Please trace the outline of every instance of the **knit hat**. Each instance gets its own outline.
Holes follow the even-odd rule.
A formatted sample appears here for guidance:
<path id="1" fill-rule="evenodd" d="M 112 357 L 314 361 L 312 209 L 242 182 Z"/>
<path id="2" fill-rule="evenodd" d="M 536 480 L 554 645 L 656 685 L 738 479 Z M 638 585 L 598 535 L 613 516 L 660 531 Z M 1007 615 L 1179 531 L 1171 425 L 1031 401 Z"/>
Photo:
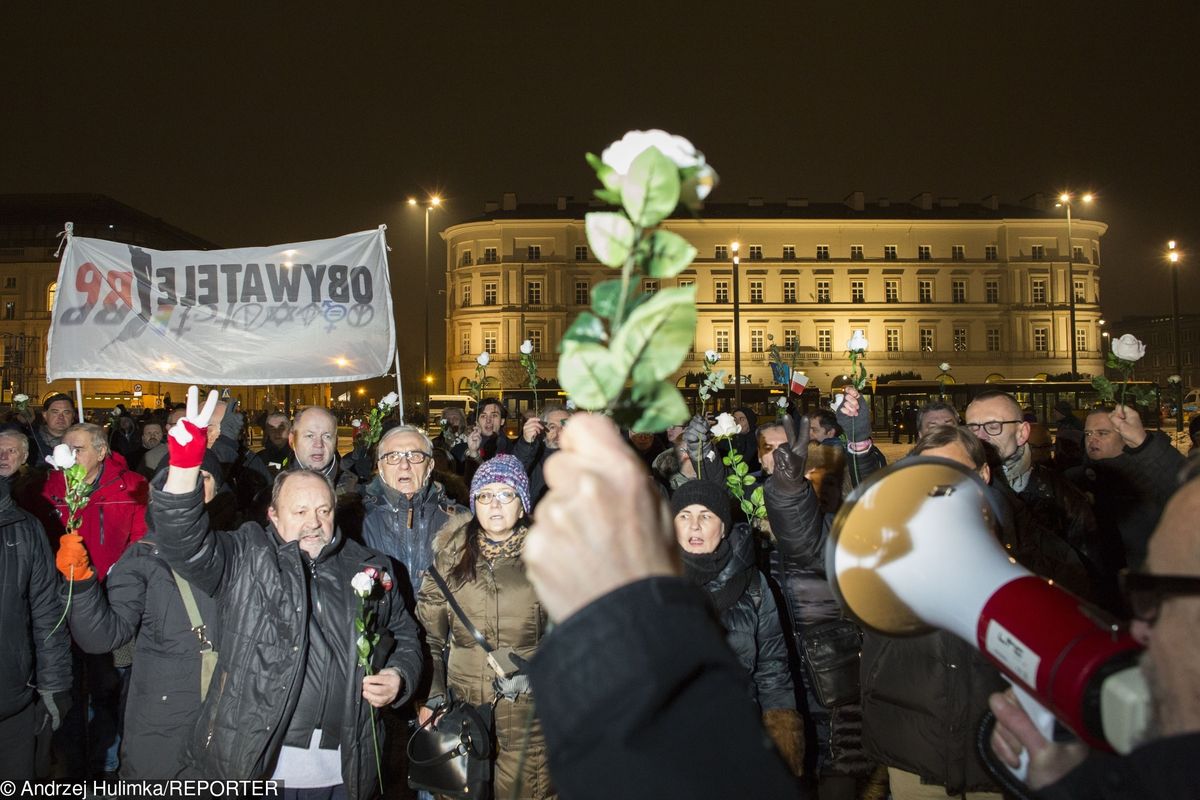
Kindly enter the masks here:
<path id="1" fill-rule="evenodd" d="M 715 483 L 705 480 L 696 479 L 688 481 L 677 488 L 671 498 L 671 507 L 673 516 L 683 509 L 694 504 L 702 505 L 716 515 L 724 524 L 726 532 L 730 531 L 731 523 L 730 502 L 729 497 L 723 488 Z"/>
<path id="2" fill-rule="evenodd" d="M 526 513 L 530 513 L 531 507 L 528 477 L 520 461 L 512 455 L 502 454 L 483 462 L 474 474 L 470 490 L 470 507 L 473 514 L 476 510 L 475 496 L 484 486 L 494 483 L 502 483 L 512 487 L 519 495 Z"/>

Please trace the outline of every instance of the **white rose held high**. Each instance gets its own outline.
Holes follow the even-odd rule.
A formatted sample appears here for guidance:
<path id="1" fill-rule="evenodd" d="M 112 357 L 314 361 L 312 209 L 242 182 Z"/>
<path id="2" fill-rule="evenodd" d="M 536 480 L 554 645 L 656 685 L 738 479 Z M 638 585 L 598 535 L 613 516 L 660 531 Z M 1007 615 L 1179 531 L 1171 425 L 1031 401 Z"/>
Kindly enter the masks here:
<path id="1" fill-rule="evenodd" d="M 1103 401 L 1117 402 L 1121 405 L 1125 405 L 1127 395 L 1132 396 L 1136 405 L 1149 406 L 1153 401 L 1153 389 L 1146 387 L 1130 387 L 1129 384 L 1133 377 L 1136 362 L 1142 359 L 1146 352 L 1146 345 L 1131 334 L 1125 334 L 1112 341 L 1111 350 L 1106 357 L 1106 367 L 1120 374 L 1121 382 L 1119 400 L 1114 385 L 1106 376 L 1095 376 L 1091 382 Z"/>
<path id="2" fill-rule="evenodd" d="M 475 379 L 468 382 L 468 390 L 474 398 L 477 404 L 481 401 L 489 379 L 487 375 L 487 367 L 490 362 L 490 355 L 488 351 L 483 351 L 478 355 L 476 360 L 477 364 L 475 371 Z"/>
<path id="3" fill-rule="evenodd" d="M 525 339 L 520 346 L 520 364 L 526 371 L 529 385 L 533 393 L 534 405 L 534 409 L 537 410 L 539 406 L 538 397 L 538 386 L 537 363 L 534 354 L 534 346 L 531 340 Z"/>

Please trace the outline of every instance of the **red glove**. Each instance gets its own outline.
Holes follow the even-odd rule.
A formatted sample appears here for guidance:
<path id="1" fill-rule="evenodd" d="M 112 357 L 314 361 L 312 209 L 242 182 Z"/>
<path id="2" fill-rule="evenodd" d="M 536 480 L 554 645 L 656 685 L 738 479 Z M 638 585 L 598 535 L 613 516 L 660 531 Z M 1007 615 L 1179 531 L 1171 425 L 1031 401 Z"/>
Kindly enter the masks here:
<path id="1" fill-rule="evenodd" d="M 179 468 L 196 468 L 201 465 L 207 444 L 207 427 L 218 399 L 218 392 L 214 390 L 210 392 L 203 409 L 199 409 L 198 398 L 198 387 L 194 385 L 188 388 L 185 415 L 170 429 L 167 439 L 170 465 Z"/>
<path id="2" fill-rule="evenodd" d="M 67 533 L 61 536 L 59 542 L 59 547 L 56 557 L 56 567 L 65 578 L 76 580 L 85 580 L 90 578 L 94 575 L 83 539 L 80 535 Z"/>

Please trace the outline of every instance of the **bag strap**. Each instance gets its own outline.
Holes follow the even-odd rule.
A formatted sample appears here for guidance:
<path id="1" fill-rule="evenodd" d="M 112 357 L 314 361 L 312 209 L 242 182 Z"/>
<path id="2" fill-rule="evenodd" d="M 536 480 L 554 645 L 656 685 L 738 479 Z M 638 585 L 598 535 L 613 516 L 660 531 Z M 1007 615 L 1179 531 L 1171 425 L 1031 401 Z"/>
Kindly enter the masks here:
<path id="1" fill-rule="evenodd" d="M 471 622 L 467 617 L 443 578 L 435 566 L 430 565 L 428 571 L 447 600 L 452 610 L 473 637 L 488 654 L 492 653 L 494 649 L 483 635 Z"/>
<path id="2" fill-rule="evenodd" d="M 201 684 L 200 699 L 204 701 L 216 667 L 217 654 L 212 643 L 207 637 L 206 626 L 199 611 L 191 585 L 172 568 L 172 573 L 178 589 L 182 598 L 192 631 L 197 637 L 200 643 L 201 667 Z"/>

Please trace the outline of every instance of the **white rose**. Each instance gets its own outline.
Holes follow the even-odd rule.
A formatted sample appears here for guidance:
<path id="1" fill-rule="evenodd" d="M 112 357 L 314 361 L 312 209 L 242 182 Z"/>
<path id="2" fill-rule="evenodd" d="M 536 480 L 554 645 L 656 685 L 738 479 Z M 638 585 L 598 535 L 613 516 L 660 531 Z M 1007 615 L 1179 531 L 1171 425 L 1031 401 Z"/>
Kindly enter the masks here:
<path id="1" fill-rule="evenodd" d="M 1116 357 L 1129 362 L 1135 362 L 1144 357 L 1146 348 L 1143 343 L 1131 334 L 1125 334 L 1120 337 L 1113 340 L 1112 345 L 1112 352 Z"/>
<path id="2" fill-rule="evenodd" d="M 379 404 L 380 408 L 388 407 L 396 405 L 399 399 L 396 392 L 391 392 L 382 398 Z"/>
<path id="3" fill-rule="evenodd" d="M 1176 385 L 1181 383 L 1181 376 L 1177 374 L 1173 374 L 1167 378 L 1168 382 L 1172 384 L 1176 384 Z"/>
<path id="4" fill-rule="evenodd" d="M 714 350 L 705 350 L 705 359 L 708 363 L 713 364 L 717 363 L 720 358 L 719 354 Z"/>
<path id="5" fill-rule="evenodd" d="M 788 401 L 786 397 L 780 396 L 776 402 L 779 408 L 786 408 L 788 405 Z"/>
<path id="6" fill-rule="evenodd" d="M 73 466 L 76 462 L 74 450 L 70 445 L 64 444 L 60 444 L 55 447 L 52 455 L 45 457 L 46 462 L 56 469 L 65 470 Z"/>
<path id="7" fill-rule="evenodd" d="M 355 428 L 361 427 L 362 423 L 361 419 L 352 419 L 350 425 Z"/>
<path id="8" fill-rule="evenodd" d="M 862 329 L 855 329 L 851 338 L 847 343 L 846 350 L 853 352 L 863 352 L 867 350 L 869 346 L 868 342 Z"/>
<path id="9" fill-rule="evenodd" d="M 490 362 L 490 357 L 489 352 L 485 351 L 478 355 L 477 362 L 479 366 L 486 367 Z"/>
<path id="10" fill-rule="evenodd" d="M 352 577 L 351 582 L 352 587 L 356 594 L 362 597 L 368 596 L 374 588 L 374 580 L 364 572 L 359 572 Z"/>
<path id="11" fill-rule="evenodd" d="M 533 352 L 533 345 L 531 340 L 526 339 L 520 346 L 520 352 L 523 354 L 528 355 Z"/>
<path id="12" fill-rule="evenodd" d="M 741 432 L 740 426 L 730 413 L 722 413 L 718 415 L 716 423 L 711 429 L 714 438 L 724 438 L 731 437 Z"/>
<path id="13" fill-rule="evenodd" d="M 942 362 L 939 366 L 940 371 L 945 372 L 950 371 L 951 367 L 947 362 Z"/>
<path id="14" fill-rule="evenodd" d="M 572 411 L 576 409 L 576 405 L 574 401 L 568 398 L 565 402 L 565 408 Z"/>
<path id="15" fill-rule="evenodd" d="M 839 393 L 834 396 L 833 402 L 831 404 L 831 410 L 836 413 L 838 411 L 845 399 L 845 395 L 843 393 Z"/>
<path id="16" fill-rule="evenodd" d="M 25 403 L 29 401 L 29 396 L 23 393 L 15 395 L 13 399 L 15 403 Z"/>
<path id="17" fill-rule="evenodd" d="M 648 131 L 630 131 L 620 140 L 612 144 L 601 153 L 601 161 L 614 170 L 618 177 L 616 182 L 619 186 L 634 160 L 649 147 L 655 147 L 680 169 L 695 169 L 694 173 L 681 184 L 681 201 L 690 208 L 696 208 L 711 192 L 719 180 L 717 173 L 706 163 L 704 155 L 685 138 L 656 129 Z"/>

